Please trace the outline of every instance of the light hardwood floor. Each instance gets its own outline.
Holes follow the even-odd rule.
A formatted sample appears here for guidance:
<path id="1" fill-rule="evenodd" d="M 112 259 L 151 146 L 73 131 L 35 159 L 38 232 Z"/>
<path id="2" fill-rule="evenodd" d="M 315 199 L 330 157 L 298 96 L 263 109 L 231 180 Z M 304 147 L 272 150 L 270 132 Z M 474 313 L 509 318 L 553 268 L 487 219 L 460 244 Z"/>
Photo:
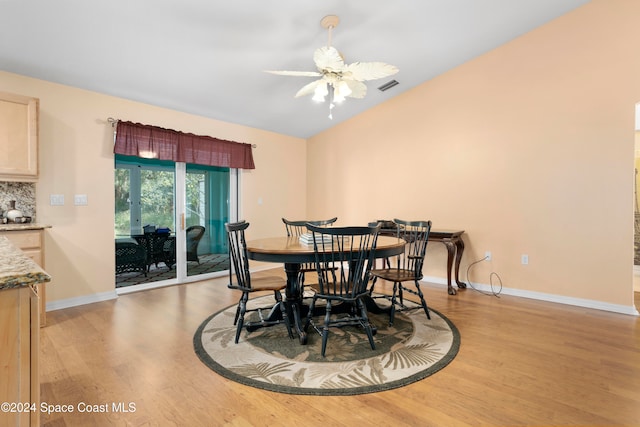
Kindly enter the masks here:
<path id="1" fill-rule="evenodd" d="M 409 386 L 385 392 L 348 397 L 297 396 L 259 390 L 224 379 L 207 368 L 194 354 L 192 341 L 195 330 L 209 315 L 235 302 L 236 294 L 226 289 L 227 278 L 124 295 L 116 300 L 49 312 L 47 326 L 41 330 L 41 397 L 49 405 L 72 405 L 74 413 L 41 414 L 44 426 L 308 426 L 488 426 L 541 425 L 640 426 L 640 318 L 508 296 L 492 297 L 468 289 L 450 297 L 443 286 L 426 286 L 427 304 L 447 316 L 461 332 L 461 348 L 455 360 L 440 372 Z M 109 413 L 80 413 L 81 403 L 109 406 Z M 114 413 L 112 403 L 135 404 L 135 412 Z"/>

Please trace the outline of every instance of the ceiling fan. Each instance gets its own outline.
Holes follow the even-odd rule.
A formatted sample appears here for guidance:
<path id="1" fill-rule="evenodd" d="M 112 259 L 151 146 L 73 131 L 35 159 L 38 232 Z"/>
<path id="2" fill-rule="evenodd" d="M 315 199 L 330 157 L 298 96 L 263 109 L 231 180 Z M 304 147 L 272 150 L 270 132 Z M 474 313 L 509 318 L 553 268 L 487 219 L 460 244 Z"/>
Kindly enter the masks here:
<path id="1" fill-rule="evenodd" d="M 304 86 L 296 93 L 295 97 L 299 97 L 312 94 L 315 101 L 324 102 L 326 95 L 330 96 L 330 111 L 329 118 L 332 118 L 331 110 L 334 106 L 334 102 L 341 102 L 347 97 L 362 98 L 366 95 L 367 87 L 363 82 L 382 78 L 395 74 L 399 71 L 395 66 L 380 62 L 356 62 L 349 64 L 345 64 L 343 56 L 335 47 L 331 46 L 331 31 L 339 24 L 339 18 L 334 15 L 324 16 L 320 23 L 323 28 L 328 29 L 329 35 L 328 45 L 317 49 L 313 57 L 318 71 L 265 71 L 273 74 L 289 76 L 316 77 L 320 78 Z"/>

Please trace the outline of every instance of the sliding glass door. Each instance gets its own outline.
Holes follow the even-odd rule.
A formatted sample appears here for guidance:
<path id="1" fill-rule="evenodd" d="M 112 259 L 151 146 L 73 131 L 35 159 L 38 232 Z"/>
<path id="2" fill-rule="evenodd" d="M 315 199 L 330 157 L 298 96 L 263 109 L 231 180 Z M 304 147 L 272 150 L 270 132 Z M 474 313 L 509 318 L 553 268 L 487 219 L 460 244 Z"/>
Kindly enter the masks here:
<path id="1" fill-rule="evenodd" d="M 159 282 L 168 283 L 181 283 L 214 276 L 228 269 L 227 245 L 224 224 L 236 210 L 237 202 L 236 185 L 231 185 L 232 181 L 237 182 L 237 172 L 230 169 L 153 160 L 117 155 L 115 167 L 115 192 L 116 288 L 122 288 Z M 140 259 L 144 248 L 145 268 L 141 270 L 133 261 L 125 259 L 127 254 L 136 250 Z"/>
<path id="2" fill-rule="evenodd" d="M 228 168 L 219 168 L 186 164 L 185 187 L 184 223 L 186 240 L 185 253 L 187 276 L 191 276 L 228 269 L 228 254 L 226 234 L 224 224 L 229 221 L 230 209 L 230 172 Z"/>

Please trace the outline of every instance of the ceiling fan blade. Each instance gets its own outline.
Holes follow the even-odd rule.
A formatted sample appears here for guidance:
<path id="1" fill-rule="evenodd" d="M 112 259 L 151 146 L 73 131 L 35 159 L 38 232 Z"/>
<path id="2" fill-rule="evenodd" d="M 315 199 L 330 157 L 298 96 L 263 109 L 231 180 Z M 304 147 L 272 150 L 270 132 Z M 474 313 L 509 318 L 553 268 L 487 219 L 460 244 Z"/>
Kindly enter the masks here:
<path id="1" fill-rule="evenodd" d="M 291 76 L 313 77 L 318 77 L 322 75 L 318 72 L 312 71 L 277 71 L 265 70 L 265 72 L 278 75 Z"/>
<path id="2" fill-rule="evenodd" d="M 319 79 L 317 80 L 312 82 L 308 84 L 303 87 L 296 93 L 295 98 L 307 95 L 314 94 L 315 91 L 318 86 L 322 84 L 327 84 L 325 80 L 323 79 Z"/>
<path id="3" fill-rule="evenodd" d="M 367 92 L 367 88 L 365 84 L 360 81 L 343 79 L 342 82 L 346 83 L 349 88 L 352 92 L 347 97 L 358 98 L 364 98 Z"/>
<path id="4" fill-rule="evenodd" d="M 337 72 L 341 72 L 345 70 L 345 65 L 342 56 L 334 47 L 330 46 L 325 46 L 317 49 L 314 53 L 314 61 L 318 69 L 322 71 Z"/>
<path id="5" fill-rule="evenodd" d="M 359 81 L 373 80 L 383 78 L 395 74 L 399 71 L 395 66 L 380 62 L 356 62 L 346 66 L 345 77 Z"/>

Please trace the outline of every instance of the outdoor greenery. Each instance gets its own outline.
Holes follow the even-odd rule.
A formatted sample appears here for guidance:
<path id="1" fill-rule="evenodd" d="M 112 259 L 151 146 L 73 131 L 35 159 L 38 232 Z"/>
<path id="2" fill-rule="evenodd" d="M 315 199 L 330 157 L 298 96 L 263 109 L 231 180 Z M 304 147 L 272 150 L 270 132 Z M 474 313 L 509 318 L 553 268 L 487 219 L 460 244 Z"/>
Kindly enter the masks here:
<path id="1" fill-rule="evenodd" d="M 159 227 L 167 227 L 175 231 L 174 198 L 174 172 L 150 169 L 141 169 L 141 222 L 140 227 L 150 224 Z M 115 172 L 115 235 L 129 235 L 131 231 L 130 216 L 130 168 L 117 168 Z M 204 174 L 196 173 L 189 173 L 186 177 L 186 187 L 188 213 L 186 226 L 200 224 L 201 220 L 199 213 L 203 209 L 204 198 L 200 193 L 201 184 L 204 178 Z"/>

